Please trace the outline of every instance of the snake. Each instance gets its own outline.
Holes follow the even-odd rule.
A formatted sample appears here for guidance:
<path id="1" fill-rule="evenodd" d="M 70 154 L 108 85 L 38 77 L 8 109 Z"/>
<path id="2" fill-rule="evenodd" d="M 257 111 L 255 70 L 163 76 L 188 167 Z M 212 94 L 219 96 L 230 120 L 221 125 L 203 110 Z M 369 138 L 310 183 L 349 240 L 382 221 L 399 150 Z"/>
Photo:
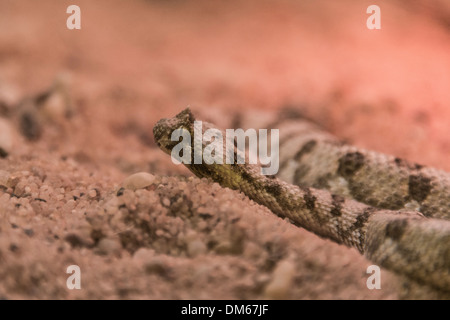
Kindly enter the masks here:
<path id="1" fill-rule="evenodd" d="M 240 191 L 253 201 L 268 208 L 276 215 L 319 236 L 356 249 L 369 260 L 417 284 L 425 286 L 448 297 L 450 286 L 450 173 L 415 163 L 396 157 L 357 147 L 340 140 L 305 117 L 291 114 L 287 116 L 281 116 L 266 125 L 279 128 L 279 169 L 276 175 L 262 175 L 260 164 L 240 163 L 196 163 L 192 161 L 184 164 L 197 177 L 210 179 L 223 187 Z M 155 142 L 162 151 L 170 155 L 180 140 L 172 141 L 172 133 L 179 128 L 191 133 L 190 152 L 193 161 L 195 148 L 206 148 L 209 142 L 205 141 L 196 147 L 194 141 L 194 124 L 196 117 L 188 107 L 173 117 L 159 120 L 153 128 Z M 218 129 L 211 122 L 203 122 L 202 133 L 211 128 Z M 232 153 L 241 155 L 246 150 L 240 150 L 235 144 Z M 229 152 L 223 144 L 224 153 Z"/>

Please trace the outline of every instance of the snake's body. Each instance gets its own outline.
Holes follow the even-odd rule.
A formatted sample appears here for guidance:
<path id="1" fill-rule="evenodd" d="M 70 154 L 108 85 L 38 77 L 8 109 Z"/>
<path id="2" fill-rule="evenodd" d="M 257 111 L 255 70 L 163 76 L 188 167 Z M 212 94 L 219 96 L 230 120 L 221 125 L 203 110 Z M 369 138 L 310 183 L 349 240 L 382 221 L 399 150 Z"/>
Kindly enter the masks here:
<path id="1" fill-rule="evenodd" d="M 269 208 L 272 212 L 318 235 L 357 249 L 369 259 L 379 265 L 446 294 L 450 291 L 450 213 L 450 174 L 393 157 L 361 149 L 342 143 L 306 120 L 289 118 L 272 123 L 272 127 L 278 127 L 280 131 L 280 170 L 277 177 L 261 175 L 260 165 L 240 164 L 185 164 L 197 176 L 210 178 L 224 187 L 240 190 L 254 201 Z M 172 149 L 178 142 L 171 141 L 171 134 L 175 129 L 184 128 L 194 137 L 193 126 L 195 119 L 190 110 L 186 109 L 174 118 L 160 120 L 154 127 L 155 140 L 162 150 L 170 154 Z M 215 126 L 203 123 L 203 131 Z M 235 148 L 234 153 L 242 152 Z"/>

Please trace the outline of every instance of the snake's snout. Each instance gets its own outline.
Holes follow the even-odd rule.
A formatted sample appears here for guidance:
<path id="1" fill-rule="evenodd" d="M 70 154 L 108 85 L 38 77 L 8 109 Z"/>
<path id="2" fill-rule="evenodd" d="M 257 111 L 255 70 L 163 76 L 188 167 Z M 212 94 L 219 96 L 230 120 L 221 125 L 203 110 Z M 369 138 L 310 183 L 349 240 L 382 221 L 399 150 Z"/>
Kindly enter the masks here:
<path id="1" fill-rule="evenodd" d="M 184 128 L 190 131 L 192 131 L 187 128 L 191 128 L 195 120 L 189 108 L 182 111 L 173 118 L 170 119 L 164 118 L 158 121 L 155 125 L 153 129 L 153 133 L 155 141 L 159 148 L 165 152 L 170 154 L 173 147 L 178 143 L 171 140 L 171 138 L 173 131 L 180 128 Z"/>
<path id="2" fill-rule="evenodd" d="M 165 138 L 167 138 L 167 125 L 168 119 L 163 118 L 157 122 L 153 128 L 153 131 L 154 139 L 157 145 L 161 148 L 162 148 L 162 143 Z"/>

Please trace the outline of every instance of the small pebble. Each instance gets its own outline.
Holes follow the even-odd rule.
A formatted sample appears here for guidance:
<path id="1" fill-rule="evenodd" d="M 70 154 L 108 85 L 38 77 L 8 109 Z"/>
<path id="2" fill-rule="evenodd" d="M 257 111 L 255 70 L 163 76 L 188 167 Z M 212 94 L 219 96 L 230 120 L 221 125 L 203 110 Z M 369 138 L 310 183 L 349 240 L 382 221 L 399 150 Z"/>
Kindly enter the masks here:
<path id="1" fill-rule="evenodd" d="M 199 255 L 204 254 L 207 252 L 207 248 L 205 244 L 200 240 L 196 240 L 189 242 L 187 248 L 188 255 L 191 257 L 195 257 Z"/>
<path id="2" fill-rule="evenodd" d="M 145 172 L 141 172 L 132 175 L 128 177 L 123 181 L 122 186 L 127 189 L 133 190 L 141 189 L 145 188 L 149 186 L 154 182 L 155 178 L 153 175 Z"/>
<path id="3" fill-rule="evenodd" d="M 144 262 L 144 269 L 147 274 L 156 274 L 162 276 L 163 276 L 167 275 L 168 269 L 165 263 L 160 259 L 156 257 L 155 257 Z"/>
<path id="4" fill-rule="evenodd" d="M 64 92 L 64 88 L 62 86 L 54 88 L 52 92 L 48 98 L 41 107 L 41 111 L 44 116 L 46 120 L 49 120 L 55 123 L 61 122 L 65 118 L 69 108 L 69 106 L 66 101 L 66 97 Z"/>
<path id="5" fill-rule="evenodd" d="M 70 244 L 72 248 L 74 248 L 89 247 L 91 244 L 91 239 L 85 235 L 81 233 L 77 233 L 73 232 L 75 233 L 70 233 L 65 236 L 64 240 Z"/>
<path id="6" fill-rule="evenodd" d="M 293 284 L 293 280 L 295 273 L 295 265 L 291 262 L 286 260 L 278 263 L 278 264 L 273 272 L 272 279 L 266 287 L 264 292 L 265 298 L 270 299 L 284 299 L 288 298 L 290 288 Z"/>
<path id="7" fill-rule="evenodd" d="M 30 237 L 32 237 L 34 234 L 34 230 L 32 229 L 25 229 L 23 230 L 26 235 Z"/>
<path id="8" fill-rule="evenodd" d="M 119 241 L 120 240 L 109 238 L 104 238 L 99 241 L 99 242 L 97 246 L 96 253 L 100 255 L 107 255 L 116 254 L 120 253 L 120 251 L 122 247 Z"/>
<path id="9" fill-rule="evenodd" d="M 143 261 L 154 258 L 155 252 L 153 249 L 143 248 L 139 248 L 133 255 L 133 259 L 137 261 Z"/>
<path id="10" fill-rule="evenodd" d="M 88 194 L 89 198 L 93 199 L 97 197 L 98 193 L 97 190 L 93 189 L 92 189 L 90 190 L 89 190 Z"/>
<path id="11" fill-rule="evenodd" d="M 8 182 L 10 176 L 9 172 L 2 170 L 0 170 L 0 186 L 7 188 L 9 187 Z"/>
<path id="12" fill-rule="evenodd" d="M 0 118 L 0 158 L 4 158 L 8 156 L 8 155 L 11 151 L 13 146 L 13 132 L 11 127 L 8 121 L 2 118 Z"/>
<path id="13" fill-rule="evenodd" d="M 214 248 L 214 250 L 215 252 L 220 255 L 223 255 L 232 253 L 232 245 L 230 241 L 225 240 L 221 242 Z"/>
<path id="14" fill-rule="evenodd" d="M 170 200 L 168 198 L 164 198 L 162 201 L 162 202 L 164 206 L 169 207 L 170 205 Z"/>
<path id="15" fill-rule="evenodd" d="M 118 197 L 122 196 L 124 192 L 124 188 L 122 187 L 117 191 L 116 196 Z"/>
<path id="16" fill-rule="evenodd" d="M 24 137 L 31 141 L 36 141 L 42 136 L 43 128 L 42 120 L 37 111 L 35 105 L 32 101 L 26 101 L 21 107 L 21 113 L 19 119 L 20 123 L 20 131 Z"/>

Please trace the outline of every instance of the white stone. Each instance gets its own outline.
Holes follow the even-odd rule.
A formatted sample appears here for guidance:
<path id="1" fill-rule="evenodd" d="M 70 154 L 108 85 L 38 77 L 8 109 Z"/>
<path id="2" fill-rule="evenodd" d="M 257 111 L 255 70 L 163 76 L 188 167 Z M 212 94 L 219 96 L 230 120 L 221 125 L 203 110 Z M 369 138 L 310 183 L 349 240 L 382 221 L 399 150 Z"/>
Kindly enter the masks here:
<path id="1" fill-rule="evenodd" d="M 141 189 L 145 188 L 149 186 L 154 182 L 155 178 L 153 175 L 145 172 L 141 172 L 132 175 L 128 177 L 123 181 L 122 186 L 127 189 L 133 190 Z"/>

